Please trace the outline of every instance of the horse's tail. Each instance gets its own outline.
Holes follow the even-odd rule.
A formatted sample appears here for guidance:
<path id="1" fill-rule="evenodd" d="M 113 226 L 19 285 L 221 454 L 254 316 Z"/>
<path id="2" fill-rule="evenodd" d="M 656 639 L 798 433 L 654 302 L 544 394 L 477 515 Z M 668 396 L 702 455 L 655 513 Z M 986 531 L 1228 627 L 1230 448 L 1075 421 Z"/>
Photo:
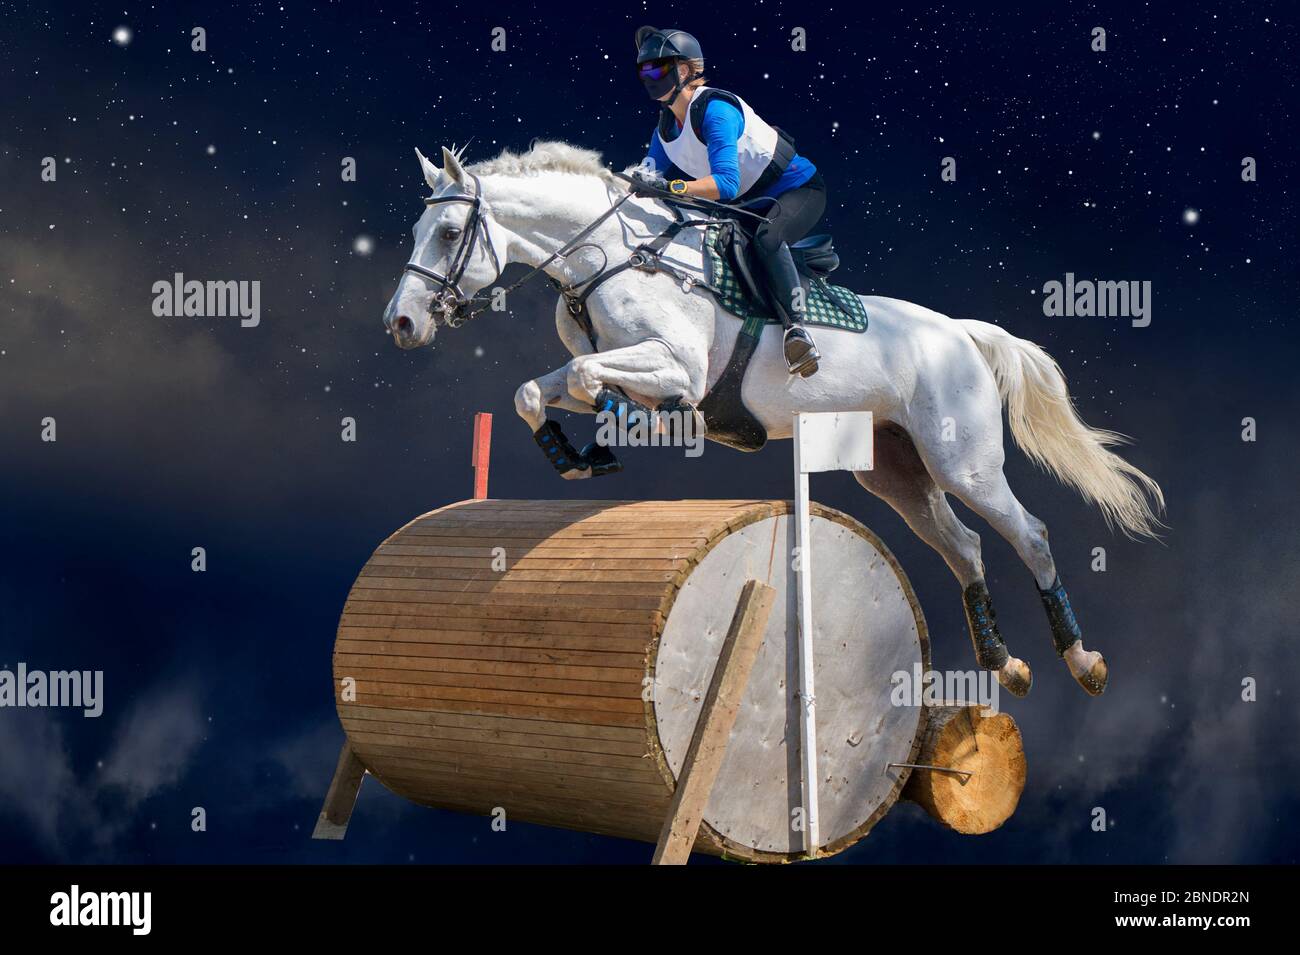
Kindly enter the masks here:
<path id="1" fill-rule="evenodd" d="M 1165 509 L 1163 494 L 1157 482 L 1107 447 L 1131 442 L 1128 437 L 1109 430 L 1093 428 L 1082 422 L 1069 395 L 1063 374 L 1057 362 L 1040 346 L 1014 336 L 996 325 L 974 320 L 959 320 L 993 373 L 1001 398 L 1007 407 L 1012 438 L 1030 459 L 1100 508 L 1109 526 L 1118 525 L 1126 535 L 1154 537 L 1163 525 L 1157 514 Z"/>

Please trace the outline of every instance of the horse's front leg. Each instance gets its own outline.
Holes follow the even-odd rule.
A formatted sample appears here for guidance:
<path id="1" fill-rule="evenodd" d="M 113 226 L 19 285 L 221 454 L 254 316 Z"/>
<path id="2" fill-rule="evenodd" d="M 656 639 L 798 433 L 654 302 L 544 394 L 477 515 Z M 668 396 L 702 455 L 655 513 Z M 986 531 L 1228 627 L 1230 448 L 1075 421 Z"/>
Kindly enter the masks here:
<path id="1" fill-rule="evenodd" d="M 668 421 L 671 426 L 703 435 L 703 422 L 694 406 L 704 395 L 706 359 L 694 363 L 694 369 L 679 359 L 677 353 L 665 340 L 655 338 L 623 348 L 577 356 L 563 368 L 521 386 L 516 395 L 516 411 L 534 428 L 534 437 L 560 475 L 570 480 L 615 473 L 622 467 L 607 445 L 592 442 L 579 451 L 570 443 L 557 423 L 546 419 L 545 408 L 551 405 L 585 413 L 610 414 L 623 426 L 632 425 L 639 415 L 645 420 L 637 422 L 648 429 Z M 677 411 L 658 419 L 654 412 Z M 684 425 L 688 416 L 692 424 Z"/>
<path id="2" fill-rule="evenodd" d="M 575 357 L 568 365 L 568 393 L 598 414 L 614 414 L 619 420 L 641 414 L 651 418 L 652 412 L 680 409 L 694 413 L 694 406 L 702 399 L 705 389 L 706 360 L 691 361 L 691 354 L 682 356 L 662 338 L 653 338 L 628 347 Z"/>
<path id="3" fill-rule="evenodd" d="M 561 476 L 569 480 L 584 479 L 605 471 L 597 471 L 588 457 L 571 445 L 556 422 L 548 420 L 546 410 L 550 406 L 580 413 L 593 413 L 590 403 L 581 403 L 569 394 L 568 385 L 569 368 L 566 366 L 524 383 L 517 390 L 515 397 L 516 411 L 529 426 L 537 442 Z"/>

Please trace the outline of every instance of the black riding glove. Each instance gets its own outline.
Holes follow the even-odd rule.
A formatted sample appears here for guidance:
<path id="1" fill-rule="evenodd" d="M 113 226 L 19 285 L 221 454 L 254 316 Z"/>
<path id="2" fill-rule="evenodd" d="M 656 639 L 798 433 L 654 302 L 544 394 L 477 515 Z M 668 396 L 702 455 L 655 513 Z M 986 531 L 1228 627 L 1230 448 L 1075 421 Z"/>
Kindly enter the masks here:
<path id="1" fill-rule="evenodd" d="M 630 186 L 630 191 L 639 196 L 652 196 L 671 195 L 667 179 L 657 173 L 647 171 L 642 168 L 636 170 L 631 174 L 633 181 Z"/>

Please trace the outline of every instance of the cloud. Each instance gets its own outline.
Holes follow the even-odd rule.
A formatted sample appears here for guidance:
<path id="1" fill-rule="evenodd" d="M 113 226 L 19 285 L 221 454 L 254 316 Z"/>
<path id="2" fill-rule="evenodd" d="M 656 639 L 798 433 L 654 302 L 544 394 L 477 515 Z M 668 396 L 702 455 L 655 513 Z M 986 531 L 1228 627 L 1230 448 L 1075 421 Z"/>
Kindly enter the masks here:
<path id="1" fill-rule="evenodd" d="M 171 685 L 139 701 L 119 723 L 111 750 L 99 770 L 79 775 L 65 736 L 63 719 L 84 719 L 79 712 L 44 709 L 5 710 L 0 723 L 0 813 L 17 819 L 30 831 L 35 841 L 57 856 L 81 858 L 87 851 L 108 851 L 132 825 L 131 813 L 148 799 L 170 789 L 184 777 L 204 736 L 197 694 L 191 690 Z"/>
<path id="2" fill-rule="evenodd" d="M 1121 578 L 1109 574 L 1080 579 L 1074 599 L 1088 646 L 1103 650 L 1112 664 L 1112 683 L 1104 697 L 1093 701 L 1052 685 L 1037 685 L 1024 711 L 1016 714 L 1033 757 L 1020 822 L 1030 821 L 1044 851 L 1063 861 L 1079 861 L 1077 834 L 1088 830 L 1090 807 L 1103 806 L 1118 826 L 1104 836 L 1110 855 L 1129 853 L 1126 841 L 1161 847 L 1160 861 L 1189 864 L 1257 862 L 1270 848 L 1266 831 L 1300 786 L 1300 754 L 1288 742 L 1300 735 L 1300 710 L 1292 698 L 1293 674 L 1300 671 L 1300 646 L 1294 638 L 1294 596 L 1288 583 L 1300 577 L 1300 558 L 1275 521 L 1275 505 L 1291 498 L 1290 474 L 1261 464 L 1218 482 L 1209 471 L 1197 490 L 1175 490 L 1171 547 L 1152 551 Z M 1258 701 L 1243 701 L 1243 679 L 1256 680 Z"/>
<path id="3" fill-rule="evenodd" d="M 37 841 L 52 847 L 60 846 L 60 830 L 66 825 L 76 825 L 93 808 L 78 784 L 62 728 L 54 711 L 47 709 L 5 710 L 0 721 L 0 810 L 20 819 L 26 824 Z"/>
<path id="4" fill-rule="evenodd" d="M 323 800 L 337 762 L 343 738 L 336 720 L 329 720 L 294 735 L 283 738 L 271 748 L 270 755 L 287 776 L 285 795 L 312 800 Z"/>
<path id="5" fill-rule="evenodd" d="M 97 783 L 101 789 L 113 789 L 125 794 L 129 806 L 133 808 L 159 791 L 175 784 L 183 775 L 198 747 L 204 739 L 205 727 L 196 693 L 188 689 L 169 687 L 138 704 L 124 720 L 109 755 L 105 758 Z"/>

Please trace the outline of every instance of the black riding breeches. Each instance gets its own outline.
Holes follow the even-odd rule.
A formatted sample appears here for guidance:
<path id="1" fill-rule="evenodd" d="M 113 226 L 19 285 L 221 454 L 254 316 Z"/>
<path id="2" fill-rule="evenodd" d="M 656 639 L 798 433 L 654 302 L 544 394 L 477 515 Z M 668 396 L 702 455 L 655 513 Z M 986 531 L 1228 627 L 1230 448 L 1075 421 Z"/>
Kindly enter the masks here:
<path id="1" fill-rule="evenodd" d="M 821 218 L 826 207 L 826 189 L 821 173 L 817 171 L 808 182 L 779 196 L 765 207 L 758 203 L 753 209 L 773 221 L 765 223 L 759 223 L 754 233 L 755 243 L 760 255 L 765 259 L 776 253 L 782 242 L 792 245 L 808 234 Z"/>
<path id="2" fill-rule="evenodd" d="M 826 204 L 826 192 L 824 182 L 819 171 L 805 184 L 782 194 L 766 209 L 756 208 L 772 221 L 758 224 L 754 234 L 754 247 L 765 277 L 771 302 L 783 324 L 787 326 L 802 321 L 805 312 L 801 282 L 789 247 L 808 234 L 821 218 Z"/>

